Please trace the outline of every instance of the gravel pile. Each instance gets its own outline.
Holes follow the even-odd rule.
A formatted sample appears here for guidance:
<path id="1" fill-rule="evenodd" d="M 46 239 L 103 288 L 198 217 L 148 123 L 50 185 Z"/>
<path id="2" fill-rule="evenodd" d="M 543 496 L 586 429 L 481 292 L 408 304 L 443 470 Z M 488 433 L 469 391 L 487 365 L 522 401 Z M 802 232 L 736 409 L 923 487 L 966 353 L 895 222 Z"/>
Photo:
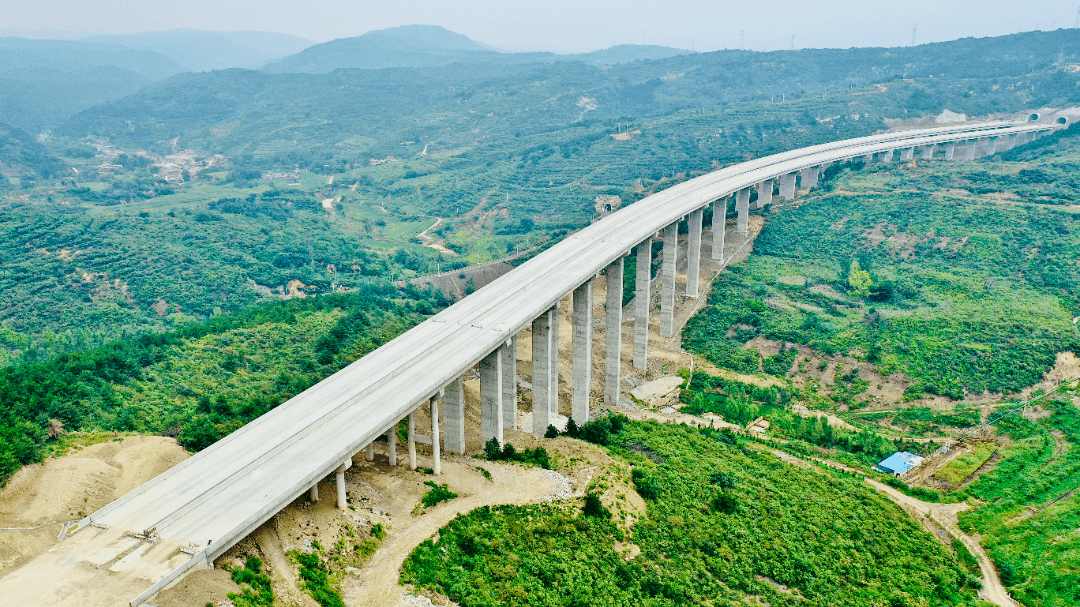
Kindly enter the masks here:
<path id="1" fill-rule="evenodd" d="M 573 499 L 573 493 L 571 483 L 569 479 L 563 475 L 555 471 L 547 470 L 545 475 L 555 480 L 557 484 L 554 490 L 547 495 L 537 498 L 534 502 L 541 502 Z"/>

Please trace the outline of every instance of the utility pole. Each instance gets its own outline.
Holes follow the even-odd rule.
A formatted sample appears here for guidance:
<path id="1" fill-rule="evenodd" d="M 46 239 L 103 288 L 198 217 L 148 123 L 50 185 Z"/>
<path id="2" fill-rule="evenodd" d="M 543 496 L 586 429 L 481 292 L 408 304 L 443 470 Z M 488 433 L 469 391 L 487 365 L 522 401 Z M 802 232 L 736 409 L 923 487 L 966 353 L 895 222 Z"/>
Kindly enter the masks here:
<path id="1" fill-rule="evenodd" d="M 1080 29 L 1080 7 L 1078 7 L 1077 12 L 1077 14 L 1074 26 L 1075 29 Z"/>
<path id="2" fill-rule="evenodd" d="M 740 50 L 745 50 L 745 30 L 741 30 L 740 34 L 741 38 L 740 46 Z"/>
<path id="3" fill-rule="evenodd" d="M 794 51 L 794 41 L 795 37 L 793 34 L 791 37 L 790 50 Z M 1078 18 L 1080 18 L 1080 11 L 1078 11 Z"/>
<path id="4" fill-rule="evenodd" d="M 911 42 L 910 46 L 914 47 L 916 44 L 916 42 L 917 24 L 914 24 L 912 30 Z"/>

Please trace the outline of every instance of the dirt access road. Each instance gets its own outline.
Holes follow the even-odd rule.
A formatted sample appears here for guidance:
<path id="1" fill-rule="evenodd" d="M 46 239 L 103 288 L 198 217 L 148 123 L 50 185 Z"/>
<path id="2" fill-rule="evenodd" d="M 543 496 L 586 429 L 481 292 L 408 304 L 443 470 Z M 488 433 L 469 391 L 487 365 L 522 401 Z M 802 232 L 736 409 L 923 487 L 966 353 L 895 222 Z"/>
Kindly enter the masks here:
<path id="1" fill-rule="evenodd" d="M 866 482 L 888 497 L 920 522 L 924 522 L 927 518 L 943 528 L 953 537 L 961 541 L 977 559 L 981 570 L 984 587 L 978 594 L 983 599 L 1001 607 L 1021 607 L 1008 593 L 990 559 L 977 538 L 965 533 L 958 528 L 957 519 L 959 513 L 971 507 L 967 502 L 948 504 L 926 502 L 900 492 L 873 479 L 865 478 Z"/>

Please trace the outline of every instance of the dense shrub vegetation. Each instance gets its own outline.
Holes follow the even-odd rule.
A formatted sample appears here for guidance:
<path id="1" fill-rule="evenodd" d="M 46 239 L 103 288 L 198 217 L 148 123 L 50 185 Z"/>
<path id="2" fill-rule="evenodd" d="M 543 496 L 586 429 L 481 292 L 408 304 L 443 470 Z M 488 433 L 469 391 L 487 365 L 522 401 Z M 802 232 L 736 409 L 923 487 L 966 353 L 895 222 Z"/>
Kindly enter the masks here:
<path id="1" fill-rule="evenodd" d="M 59 420 L 67 430 L 106 430 L 177 434 L 181 444 L 196 451 L 203 448 L 421 321 L 441 303 L 419 292 L 403 293 L 385 284 L 371 284 L 354 292 L 259 305 L 237 314 L 220 316 L 167 333 L 149 334 L 90 350 L 62 355 L 48 362 L 19 364 L 0 369 L 0 474 L 5 481 L 20 465 L 37 461 L 44 455 L 51 420 Z"/>
<path id="2" fill-rule="evenodd" d="M 975 580 L 955 557 L 902 512 L 859 480 L 819 468 L 805 469 L 780 462 L 775 456 L 736 444 L 730 436 L 712 430 L 629 421 L 607 436 L 610 450 L 633 465 L 635 483 L 647 501 L 648 516 L 635 522 L 632 540 L 643 552 L 633 560 L 625 561 L 613 547 L 623 534 L 607 517 L 553 505 L 482 508 L 455 519 L 412 553 L 403 567 L 403 580 L 436 590 L 465 607 L 480 605 L 668 605 L 687 604 L 742 605 L 747 596 L 757 596 L 773 605 L 866 605 L 975 604 Z"/>
<path id="3" fill-rule="evenodd" d="M 753 336 L 809 346 L 820 353 L 850 355 L 874 364 L 883 374 L 902 372 L 915 383 L 906 392 L 910 398 L 932 393 L 958 398 L 969 392 L 1016 392 L 1039 381 L 1061 351 L 1080 351 L 1080 334 L 1070 319 L 1080 314 L 1077 297 L 1080 275 L 1071 260 L 1080 255 L 1080 230 L 1073 213 L 1061 209 L 1055 200 L 1080 196 L 1080 186 L 1071 175 L 1078 156 L 1074 151 L 1044 160 L 1037 169 L 988 161 L 976 169 L 937 161 L 930 168 L 886 165 L 871 173 L 852 173 L 837 167 L 824 193 L 795 208 L 781 211 L 765 225 L 749 261 L 720 276 L 709 297 L 709 305 L 688 323 L 683 335 L 686 347 L 721 366 L 743 372 L 758 372 L 765 364 L 775 374 L 791 364 L 787 358 L 762 361 L 757 351 L 740 347 Z M 847 404 L 861 407 L 866 380 L 845 376 Z M 998 196 L 978 195 L 976 184 L 992 184 Z M 855 271 L 869 284 L 861 292 L 851 281 Z M 968 425 L 974 412 L 953 421 L 958 426 Z M 929 411 L 904 413 L 914 422 Z M 1051 180 L 1055 193 L 1036 190 Z"/>

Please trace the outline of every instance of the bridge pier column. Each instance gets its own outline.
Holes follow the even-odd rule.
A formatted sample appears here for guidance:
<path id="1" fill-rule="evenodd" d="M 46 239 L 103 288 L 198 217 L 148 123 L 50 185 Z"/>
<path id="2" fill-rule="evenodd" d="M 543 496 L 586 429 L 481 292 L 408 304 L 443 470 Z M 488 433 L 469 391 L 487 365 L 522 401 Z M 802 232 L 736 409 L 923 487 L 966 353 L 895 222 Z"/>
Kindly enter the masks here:
<path id="1" fill-rule="evenodd" d="M 899 156 L 900 161 L 904 162 L 912 160 L 914 151 L 914 148 L 904 148 L 900 150 L 900 158 Z"/>
<path id="2" fill-rule="evenodd" d="M 556 312 L 556 308 L 552 308 L 540 315 L 532 324 L 532 382 L 533 392 L 532 415 L 532 433 L 537 436 L 543 436 L 550 424 L 550 385 L 551 359 L 553 355 L 551 345 L 551 321 Z"/>
<path id="3" fill-rule="evenodd" d="M 606 268 L 606 277 L 605 335 L 606 339 L 604 403 L 617 406 L 618 402 L 621 374 L 622 314 L 622 306 L 624 262 L 625 257 L 621 257 Z"/>
<path id="4" fill-rule="evenodd" d="M 811 179 L 810 174 L 810 168 L 805 168 L 798 171 L 799 187 L 802 189 L 810 189 L 812 186 L 810 182 Z"/>
<path id="5" fill-rule="evenodd" d="M 936 145 L 930 144 L 932 145 L 924 146 L 922 148 L 922 153 L 921 158 L 924 160 L 932 160 Z"/>
<path id="6" fill-rule="evenodd" d="M 1005 146 L 1002 151 L 1007 151 L 1011 150 L 1016 146 L 1018 137 L 1015 133 L 1007 136 L 1005 142 Z"/>
<path id="7" fill-rule="evenodd" d="M 665 227 L 663 237 L 664 241 L 662 271 L 662 292 L 660 329 L 659 333 L 661 337 L 672 337 L 674 325 L 675 291 L 678 233 L 678 221 Z"/>
<path id="8" fill-rule="evenodd" d="M 772 202 L 773 193 L 773 189 L 775 185 L 775 180 L 771 179 L 763 182 L 757 185 L 758 197 L 756 204 L 756 208 L 761 209 Z"/>
<path id="9" fill-rule="evenodd" d="M 977 146 L 978 139 L 972 139 L 967 142 L 968 144 L 965 149 L 964 160 L 971 161 L 975 160 L 976 144 Z"/>
<path id="10" fill-rule="evenodd" d="M 779 188 L 781 197 L 789 201 L 794 199 L 796 186 L 796 173 L 790 173 L 782 176 L 781 175 Z"/>
<path id="11" fill-rule="evenodd" d="M 463 384 L 462 378 L 458 377 L 449 383 L 445 390 L 444 403 L 445 415 L 446 449 L 450 452 L 461 454 L 465 454 L 465 426 Z"/>
<path id="12" fill-rule="evenodd" d="M 505 348 L 501 348 L 503 357 L 502 364 L 502 401 L 503 409 L 502 424 L 504 429 L 517 429 L 517 417 L 518 413 L 517 398 L 517 334 L 510 338 Z"/>
<path id="13" fill-rule="evenodd" d="M 810 188 L 817 187 L 819 182 L 819 178 L 822 167 L 820 166 L 810 167 Z"/>
<path id="14" fill-rule="evenodd" d="M 995 154 L 997 150 L 999 145 L 1000 137 L 991 137 L 987 139 L 987 145 L 985 151 L 985 156 L 989 157 Z"/>
<path id="15" fill-rule="evenodd" d="M 652 237 L 646 239 L 636 247 L 635 314 L 633 364 L 635 368 L 644 369 L 647 365 L 647 354 L 650 306 L 651 306 L 651 289 Z"/>
<path id="16" fill-rule="evenodd" d="M 336 475 L 335 480 L 337 496 L 337 507 L 342 510 L 347 509 L 346 483 L 344 473 L 350 466 L 352 461 L 348 461 L 340 465 L 336 470 Z"/>
<path id="17" fill-rule="evenodd" d="M 713 202 L 712 229 L 713 242 L 711 256 L 713 260 L 723 262 L 726 230 L 726 216 L 728 204 L 728 197 L 725 196 Z M 792 180 L 792 186 L 794 186 L 794 180 Z"/>
<path id="18" fill-rule="evenodd" d="M 317 502 L 319 499 L 318 480 L 312 486 L 310 490 L 309 497 L 310 501 Z"/>
<path id="19" fill-rule="evenodd" d="M 748 232 L 748 214 L 749 208 L 750 188 L 745 188 L 738 191 L 736 195 L 737 230 L 740 234 L 745 236 Z"/>
<path id="20" fill-rule="evenodd" d="M 874 155 L 875 154 L 871 153 L 863 156 L 863 162 L 868 166 L 872 165 L 874 160 Z"/>
<path id="21" fill-rule="evenodd" d="M 554 311 L 551 322 L 551 352 L 549 378 L 550 382 L 549 395 L 552 420 L 559 413 L 558 409 L 559 401 L 558 381 L 559 377 L 559 348 L 560 326 L 560 316 L 561 300 L 554 307 Z"/>
<path id="22" fill-rule="evenodd" d="M 481 437 L 484 443 L 492 438 L 496 439 L 499 445 L 503 445 L 502 424 L 502 354 L 500 350 L 506 346 L 501 346 L 481 360 L 479 365 L 480 383 Z"/>
<path id="23" fill-rule="evenodd" d="M 894 150 L 889 150 L 882 153 L 881 158 L 882 163 L 888 163 L 892 161 L 894 156 Z"/>
<path id="24" fill-rule="evenodd" d="M 407 437 L 409 465 L 410 470 L 417 470 L 417 464 L 415 430 L 415 410 L 407 414 Z"/>
<path id="25" fill-rule="evenodd" d="M 396 452 L 397 441 L 396 430 L 397 426 L 396 425 L 387 431 L 385 437 L 386 435 L 389 465 L 394 468 L 397 464 L 397 450 Z"/>
<path id="26" fill-rule="evenodd" d="M 573 389 L 572 398 L 572 418 L 579 426 L 589 421 L 590 395 L 592 380 L 594 283 L 595 278 L 591 278 L 573 291 L 573 333 L 572 337 L 573 347 L 572 382 Z"/>
<path id="27" fill-rule="evenodd" d="M 1016 134 L 1014 141 L 1014 147 L 1020 145 L 1026 144 L 1032 140 L 1031 134 L 1026 132 Z"/>
<path id="28" fill-rule="evenodd" d="M 368 461 L 374 461 L 374 442 L 368 444 L 366 448 L 365 459 Z"/>
<path id="29" fill-rule="evenodd" d="M 944 144 L 944 158 L 947 160 L 955 160 L 955 154 L 956 142 L 948 142 Z"/>
<path id="30" fill-rule="evenodd" d="M 430 402 L 431 434 L 432 457 L 433 461 L 432 466 L 433 474 L 437 475 L 441 475 L 441 463 L 439 418 L 438 395 L 431 397 Z"/>
<path id="31" fill-rule="evenodd" d="M 688 259 L 686 293 L 686 297 L 698 298 L 699 292 L 701 247 L 702 227 L 704 209 L 700 208 L 691 212 L 689 218 Z"/>

